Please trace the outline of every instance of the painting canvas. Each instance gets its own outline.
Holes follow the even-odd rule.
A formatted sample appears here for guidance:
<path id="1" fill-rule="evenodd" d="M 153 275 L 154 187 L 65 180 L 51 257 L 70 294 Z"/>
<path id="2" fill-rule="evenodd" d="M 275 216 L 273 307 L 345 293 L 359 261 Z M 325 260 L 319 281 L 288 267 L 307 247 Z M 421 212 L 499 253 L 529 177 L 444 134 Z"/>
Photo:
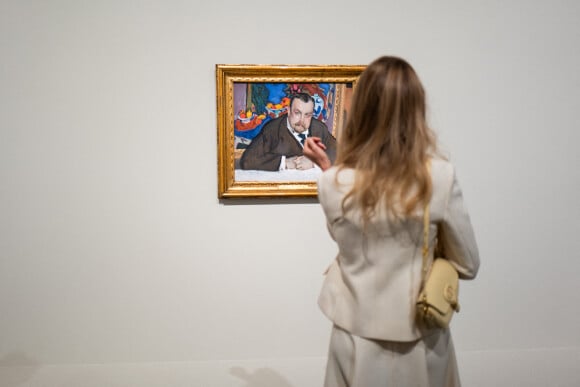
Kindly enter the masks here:
<path id="1" fill-rule="evenodd" d="M 300 138 L 292 138 L 294 115 L 289 115 L 290 105 L 294 106 L 294 113 L 301 105 L 307 108 L 308 119 L 295 118 L 298 123 L 308 122 L 309 128 L 305 132 L 334 141 L 339 138 L 341 129 L 345 123 L 357 78 L 364 66 L 286 66 L 279 68 L 275 66 L 235 66 L 217 65 L 218 100 L 218 159 L 219 197 L 286 196 L 316 196 L 316 180 L 321 170 L 311 163 L 304 169 L 285 167 L 284 160 L 291 160 L 301 153 Z M 248 162 L 250 151 L 254 156 L 259 148 L 262 153 L 272 154 L 278 152 L 273 164 L 264 165 Z M 285 154 L 282 149 L 287 145 L 295 153 Z M 297 97 L 306 95 L 307 99 L 302 103 Z M 266 149 L 273 143 L 278 144 L 276 148 Z"/>

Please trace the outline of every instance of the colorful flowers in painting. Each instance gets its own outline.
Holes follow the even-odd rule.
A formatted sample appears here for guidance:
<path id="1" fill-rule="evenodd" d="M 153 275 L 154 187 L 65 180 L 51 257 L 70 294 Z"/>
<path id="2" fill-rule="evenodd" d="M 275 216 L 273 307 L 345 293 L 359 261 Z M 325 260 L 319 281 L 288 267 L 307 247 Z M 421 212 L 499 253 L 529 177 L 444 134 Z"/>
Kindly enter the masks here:
<path id="1" fill-rule="evenodd" d="M 286 113 L 289 106 L 290 100 L 291 99 L 287 97 L 283 97 L 279 103 L 268 102 L 266 105 L 266 109 L 268 113 L 268 115 L 272 118 L 276 118 L 285 113 Z"/>
<path id="2" fill-rule="evenodd" d="M 241 131 L 251 130 L 262 124 L 262 123 L 266 118 L 266 114 L 263 113 L 259 114 L 256 113 L 254 105 L 252 105 L 251 109 L 246 110 L 248 111 L 241 110 L 237 113 L 236 118 L 234 122 L 236 130 Z"/>

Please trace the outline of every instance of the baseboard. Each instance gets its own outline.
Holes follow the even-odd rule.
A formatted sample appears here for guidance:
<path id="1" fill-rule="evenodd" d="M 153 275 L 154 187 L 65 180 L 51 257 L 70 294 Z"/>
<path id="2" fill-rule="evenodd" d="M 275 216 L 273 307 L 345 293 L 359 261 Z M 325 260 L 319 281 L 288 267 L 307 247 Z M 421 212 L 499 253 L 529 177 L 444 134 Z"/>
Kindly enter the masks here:
<path id="1" fill-rule="evenodd" d="M 0 387 L 7 387 L 273 387 L 321 387 L 324 374 L 325 357 L 306 357 L 304 358 L 287 358 L 244 360 L 230 360 L 194 362 L 166 362 L 110 364 L 16 365 L 4 365 L 0 367 Z M 580 348 L 558 348 L 551 349 L 491 350 L 458 352 L 459 366 L 463 385 L 470 387 L 547 387 L 571 387 L 580 386 L 580 378 L 577 368 L 580 363 Z"/>

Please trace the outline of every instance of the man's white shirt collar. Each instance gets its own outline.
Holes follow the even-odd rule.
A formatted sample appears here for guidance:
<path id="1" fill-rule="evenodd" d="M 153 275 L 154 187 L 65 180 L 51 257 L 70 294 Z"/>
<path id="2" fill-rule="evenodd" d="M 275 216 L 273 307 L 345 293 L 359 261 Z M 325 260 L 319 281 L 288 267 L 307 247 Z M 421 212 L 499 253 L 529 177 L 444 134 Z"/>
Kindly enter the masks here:
<path id="1" fill-rule="evenodd" d="M 288 117 L 287 119 L 287 127 L 290 132 L 297 140 L 303 147 L 302 142 L 298 132 L 297 132 L 291 127 Z M 302 133 L 306 135 L 307 138 L 310 130 L 308 129 L 303 132 Z"/>

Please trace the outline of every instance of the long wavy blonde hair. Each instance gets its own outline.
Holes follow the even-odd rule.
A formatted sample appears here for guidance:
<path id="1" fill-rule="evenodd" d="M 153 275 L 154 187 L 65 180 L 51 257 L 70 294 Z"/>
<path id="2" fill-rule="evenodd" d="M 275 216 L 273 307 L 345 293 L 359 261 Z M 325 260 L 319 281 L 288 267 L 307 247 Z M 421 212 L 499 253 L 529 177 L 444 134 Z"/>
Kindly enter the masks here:
<path id="1" fill-rule="evenodd" d="M 359 77 L 345 128 L 341 131 L 338 143 L 336 163 L 339 169 L 354 168 L 357 172 L 352 190 L 346 195 L 342 203 L 343 210 L 355 206 L 362 209 L 363 220 L 365 225 L 376 212 L 380 205 L 384 204 L 389 215 L 396 219 L 400 219 L 409 216 L 421 205 L 425 205 L 431 199 L 432 185 L 427 163 L 429 156 L 437 152 L 435 135 L 427 124 L 425 93 L 420 80 L 411 65 L 401 58 L 385 56 L 374 60 Z"/>

